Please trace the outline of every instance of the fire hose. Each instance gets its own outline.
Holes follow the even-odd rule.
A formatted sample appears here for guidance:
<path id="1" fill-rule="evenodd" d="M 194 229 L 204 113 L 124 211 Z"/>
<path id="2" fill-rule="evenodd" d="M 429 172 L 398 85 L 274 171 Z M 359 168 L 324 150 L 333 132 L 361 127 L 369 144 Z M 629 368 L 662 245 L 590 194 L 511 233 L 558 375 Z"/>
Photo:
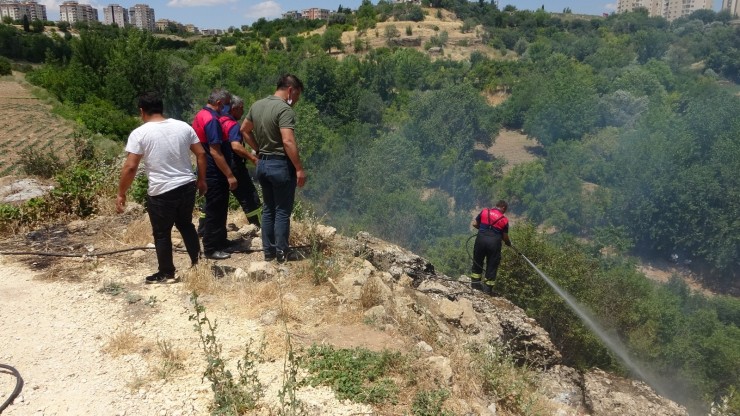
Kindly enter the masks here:
<path id="1" fill-rule="evenodd" d="M 16 378 L 16 385 L 13 391 L 6 401 L 0 405 L 0 413 L 2 413 L 14 400 L 20 393 L 22 389 L 23 385 L 23 380 L 20 374 L 14 367 L 4 364 L 0 364 L 0 368 L 7 370 Z"/>

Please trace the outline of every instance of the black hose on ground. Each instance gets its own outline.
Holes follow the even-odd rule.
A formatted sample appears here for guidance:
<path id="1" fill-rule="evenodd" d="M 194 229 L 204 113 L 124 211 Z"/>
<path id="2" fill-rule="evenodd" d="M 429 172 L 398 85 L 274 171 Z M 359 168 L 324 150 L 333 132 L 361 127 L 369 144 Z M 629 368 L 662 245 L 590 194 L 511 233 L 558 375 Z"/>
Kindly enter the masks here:
<path id="1" fill-rule="evenodd" d="M 148 247 L 145 246 L 141 247 L 132 247 L 123 249 L 101 252 L 92 252 L 80 254 L 76 253 L 51 252 L 33 251 L 0 251 L 0 255 L 28 255 L 39 256 L 62 257 L 80 258 L 83 257 L 101 257 L 130 251 L 143 250 L 152 250 L 156 247 Z M 247 249 L 235 251 L 237 253 L 247 253 L 262 252 L 262 249 Z M 303 245 L 299 246 L 292 246 L 288 248 L 295 249 L 310 248 L 312 245 Z M 182 252 L 187 252 L 185 249 L 176 249 L 173 251 Z"/>
<path id="2" fill-rule="evenodd" d="M 6 401 L 0 405 L 0 414 L 9 406 L 20 393 L 22 389 L 23 385 L 23 380 L 20 374 L 14 367 L 4 364 L 0 364 L 0 368 L 8 370 L 16 379 L 16 385 L 13 391 Z"/>

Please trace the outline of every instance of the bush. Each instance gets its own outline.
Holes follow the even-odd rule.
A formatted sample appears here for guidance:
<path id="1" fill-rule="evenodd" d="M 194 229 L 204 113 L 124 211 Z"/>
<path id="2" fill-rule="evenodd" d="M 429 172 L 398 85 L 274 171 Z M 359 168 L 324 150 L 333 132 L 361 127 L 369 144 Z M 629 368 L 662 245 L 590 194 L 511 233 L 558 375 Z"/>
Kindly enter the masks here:
<path id="1" fill-rule="evenodd" d="M 9 59 L 0 56 L 0 75 L 11 75 L 12 73 L 12 65 Z"/>
<path id="2" fill-rule="evenodd" d="M 27 147 L 20 152 L 20 158 L 19 162 L 23 171 L 28 175 L 36 176 L 44 178 L 50 178 L 62 171 L 66 167 L 65 163 L 61 161 L 57 155 L 47 150 L 39 149 L 35 147 Z"/>

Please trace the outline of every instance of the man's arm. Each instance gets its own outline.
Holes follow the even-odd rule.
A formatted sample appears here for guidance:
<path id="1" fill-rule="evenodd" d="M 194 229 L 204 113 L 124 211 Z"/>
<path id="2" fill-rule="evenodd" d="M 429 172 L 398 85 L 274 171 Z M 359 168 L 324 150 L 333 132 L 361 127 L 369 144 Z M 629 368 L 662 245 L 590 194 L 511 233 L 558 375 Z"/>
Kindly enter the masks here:
<path id="1" fill-rule="evenodd" d="M 508 233 L 503 233 L 503 239 L 504 243 L 508 246 L 511 246 L 511 241 L 509 237 Z"/>
<path id="2" fill-rule="evenodd" d="M 122 168 L 119 184 L 118 194 L 116 200 L 116 209 L 118 213 L 123 213 L 126 202 L 126 193 L 133 182 L 140 162 L 143 156 L 129 152 Z"/>
<path id="3" fill-rule="evenodd" d="M 247 151 L 245 147 L 239 142 L 231 142 L 231 147 L 234 153 L 243 158 L 251 161 L 255 166 L 258 162 L 258 159 L 251 152 Z"/>
<path id="4" fill-rule="evenodd" d="M 201 143 L 195 143 L 190 145 L 190 149 L 192 153 L 196 156 L 197 164 L 197 187 L 201 196 L 207 192 L 206 175 L 207 159 L 205 151 Z"/>
<path id="5" fill-rule="evenodd" d="M 259 147 L 253 134 L 253 130 L 254 126 L 253 122 L 248 119 L 245 119 L 240 127 L 240 131 L 244 140 L 255 152 L 259 152 Z"/>
<path id="6" fill-rule="evenodd" d="M 229 165 L 226 161 L 221 149 L 219 145 L 210 145 L 210 153 L 216 165 L 219 169 L 226 177 L 229 184 L 229 189 L 233 190 L 237 188 L 237 181 L 232 172 Z"/>
<path id="7" fill-rule="evenodd" d="M 296 169 L 297 183 L 298 187 L 304 186 L 306 179 L 306 174 L 302 166 L 297 146 L 296 144 L 294 130 L 290 128 L 281 128 L 280 130 L 284 148 L 286 154 L 290 159 Z"/>
<path id="8" fill-rule="evenodd" d="M 240 127 L 235 123 L 231 128 L 229 132 L 229 139 L 233 152 L 237 155 L 244 159 L 250 160 L 253 164 L 257 165 L 257 158 L 250 152 L 245 148 L 241 142 L 243 137 L 240 132 Z"/>

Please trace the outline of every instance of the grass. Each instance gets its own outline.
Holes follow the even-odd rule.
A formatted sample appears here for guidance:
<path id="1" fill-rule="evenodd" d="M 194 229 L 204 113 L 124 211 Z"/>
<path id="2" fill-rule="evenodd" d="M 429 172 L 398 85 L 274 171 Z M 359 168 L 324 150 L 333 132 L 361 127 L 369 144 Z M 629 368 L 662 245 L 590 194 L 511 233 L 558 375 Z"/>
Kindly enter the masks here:
<path id="1" fill-rule="evenodd" d="M 119 356 L 133 353 L 137 350 L 141 343 L 141 338 L 133 332 L 130 328 L 126 328 L 112 335 L 108 342 L 104 347 L 104 351 L 114 356 Z"/>
<path id="2" fill-rule="evenodd" d="M 184 362 L 183 364 L 184 358 L 182 352 L 174 348 L 171 341 L 157 339 L 156 343 L 161 361 L 156 374 L 162 379 L 168 379 L 177 372 L 185 369 Z"/>

